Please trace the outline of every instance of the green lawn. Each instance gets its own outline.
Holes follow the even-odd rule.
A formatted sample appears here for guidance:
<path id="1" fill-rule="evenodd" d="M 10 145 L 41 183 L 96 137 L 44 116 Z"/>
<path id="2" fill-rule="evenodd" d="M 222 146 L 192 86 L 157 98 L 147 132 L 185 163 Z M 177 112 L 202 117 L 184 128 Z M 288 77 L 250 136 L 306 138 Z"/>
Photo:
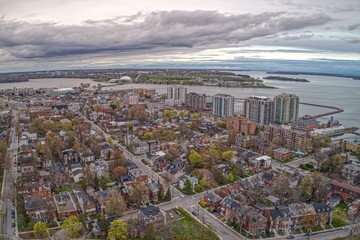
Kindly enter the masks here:
<path id="1" fill-rule="evenodd" d="M 348 211 L 348 207 L 346 203 L 342 201 L 335 207 L 335 209 L 339 209 L 344 211 L 347 212 Z"/>
<path id="2" fill-rule="evenodd" d="M 193 239 L 214 240 L 219 240 L 219 238 L 214 231 L 207 227 L 204 226 L 196 220 L 192 215 L 182 208 L 178 208 L 175 210 L 177 210 L 184 216 L 178 220 L 171 223 L 170 230 L 176 237 L 176 238 L 187 239 Z"/>

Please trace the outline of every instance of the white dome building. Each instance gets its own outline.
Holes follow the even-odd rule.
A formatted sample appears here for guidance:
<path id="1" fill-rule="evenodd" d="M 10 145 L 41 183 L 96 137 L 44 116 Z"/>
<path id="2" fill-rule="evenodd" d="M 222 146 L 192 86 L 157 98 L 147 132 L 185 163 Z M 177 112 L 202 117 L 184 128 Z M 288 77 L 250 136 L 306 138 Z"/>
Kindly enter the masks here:
<path id="1" fill-rule="evenodd" d="M 128 76 L 124 76 L 120 78 L 119 81 L 131 81 L 131 78 Z"/>

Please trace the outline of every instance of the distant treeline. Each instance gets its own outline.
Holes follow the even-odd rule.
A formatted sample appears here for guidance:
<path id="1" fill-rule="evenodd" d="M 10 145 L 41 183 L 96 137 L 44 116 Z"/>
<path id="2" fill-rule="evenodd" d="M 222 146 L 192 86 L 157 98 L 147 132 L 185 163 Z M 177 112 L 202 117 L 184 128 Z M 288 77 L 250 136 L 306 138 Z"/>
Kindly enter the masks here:
<path id="1" fill-rule="evenodd" d="M 287 81 L 303 82 L 310 82 L 310 81 L 306 79 L 292 78 L 287 77 L 275 76 L 266 76 L 268 77 L 264 77 L 264 79 L 272 80 Z"/>

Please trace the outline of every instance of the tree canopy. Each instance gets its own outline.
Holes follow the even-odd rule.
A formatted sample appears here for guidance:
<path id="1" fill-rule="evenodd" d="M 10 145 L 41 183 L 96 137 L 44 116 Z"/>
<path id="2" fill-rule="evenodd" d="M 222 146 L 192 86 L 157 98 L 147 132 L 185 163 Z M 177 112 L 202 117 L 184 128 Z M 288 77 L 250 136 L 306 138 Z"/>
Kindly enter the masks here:
<path id="1" fill-rule="evenodd" d="M 46 237 L 48 230 L 48 228 L 46 224 L 40 221 L 39 221 L 34 224 L 33 229 L 34 233 L 37 238 L 42 238 Z"/>
<path id="2" fill-rule="evenodd" d="M 107 239 L 110 240 L 126 240 L 127 238 L 127 224 L 123 221 L 121 219 L 117 219 L 110 223 L 110 225 Z"/>
<path id="3" fill-rule="evenodd" d="M 81 228 L 81 224 L 79 220 L 76 216 L 71 216 L 64 220 L 64 221 L 62 224 L 62 226 L 65 230 L 68 236 L 72 237 L 70 238 L 75 238 L 79 236 Z"/>

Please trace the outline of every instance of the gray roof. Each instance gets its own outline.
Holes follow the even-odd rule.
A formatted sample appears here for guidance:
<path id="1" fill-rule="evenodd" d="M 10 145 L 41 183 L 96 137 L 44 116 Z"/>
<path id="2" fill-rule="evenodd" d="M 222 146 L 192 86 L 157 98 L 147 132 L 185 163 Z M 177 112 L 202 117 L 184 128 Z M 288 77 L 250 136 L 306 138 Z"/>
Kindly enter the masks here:
<path id="1" fill-rule="evenodd" d="M 154 206 L 148 206 L 150 207 L 140 208 L 139 210 L 144 217 L 154 217 L 158 215 L 160 210 L 159 209 L 158 207 Z"/>

